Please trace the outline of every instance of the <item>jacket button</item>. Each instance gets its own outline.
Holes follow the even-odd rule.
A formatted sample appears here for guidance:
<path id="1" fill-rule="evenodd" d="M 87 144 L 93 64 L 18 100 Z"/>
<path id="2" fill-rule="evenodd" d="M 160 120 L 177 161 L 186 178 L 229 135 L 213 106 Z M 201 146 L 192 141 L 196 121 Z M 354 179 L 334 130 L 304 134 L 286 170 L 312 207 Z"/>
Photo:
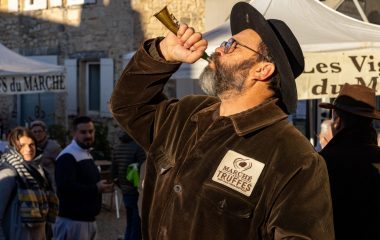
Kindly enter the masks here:
<path id="1" fill-rule="evenodd" d="M 182 191 L 182 186 L 178 184 L 174 186 L 174 191 L 177 193 L 181 193 Z"/>
<path id="2" fill-rule="evenodd" d="M 218 202 L 218 206 L 220 209 L 224 209 L 225 208 L 227 204 L 226 199 L 224 199 Z"/>

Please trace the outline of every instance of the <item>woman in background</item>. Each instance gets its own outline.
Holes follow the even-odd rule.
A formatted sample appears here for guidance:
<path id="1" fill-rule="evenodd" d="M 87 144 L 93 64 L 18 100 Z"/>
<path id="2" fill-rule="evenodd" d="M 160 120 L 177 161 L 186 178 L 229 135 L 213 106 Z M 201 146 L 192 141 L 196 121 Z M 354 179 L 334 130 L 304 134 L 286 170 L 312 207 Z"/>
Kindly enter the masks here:
<path id="1" fill-rule="evenodd" d="M 9 143 L 9 149 L 1 155 L 0 167 L 0 240 L 6 239 L 15 240 L 43 240 L 51 238 L 46 234 L 49 223 L 53 223 L 57 214 L 58 208 L 58 199 L 56 195 L 52 190 L 51 184 L 48 179 L 46 173 L 40 165 L 41 156 L 36 157 L 36 142 L 34 136 L 27 128 L 21 127 L 17 127 L 10 132 L 8 139 Z"/>

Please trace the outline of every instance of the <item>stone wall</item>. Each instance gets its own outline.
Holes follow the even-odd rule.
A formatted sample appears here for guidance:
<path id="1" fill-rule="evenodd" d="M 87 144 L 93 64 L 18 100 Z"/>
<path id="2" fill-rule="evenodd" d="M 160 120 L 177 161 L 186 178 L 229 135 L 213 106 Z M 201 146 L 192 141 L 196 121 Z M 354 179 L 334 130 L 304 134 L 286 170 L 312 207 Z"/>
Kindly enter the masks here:
<path id="1" fill-rule="evenodd" d="M 140 13 L 140 20 L 143 32 L 147 33 L 146 34 L 146 38 L 151 38 L 157 36 L 164 35 L 167 31 L 165 27 L 160 23 L 158 21 L 153 15 L 159 11 L 165 6 L 167 6 L 169 12 L 173 14 L 177 19 L 179 21 L 190 25 L 196 29 L 196 31 L 203 32 L 204 30 L 204 16 L 205 0 L 182 1 L 178 0 L 169 1 L 167 0 L 163 1 L 151 0 L 132 0 L 132 6 L 135 11 Z"/>
<path id="2" fill-rule="evenodd" d="M 95 4 L 80 5 L 63 8 L 52 8 L 43 10 L 29 11 L 14 14 L 6 13 L 0 13 L 0 41 L 9 48 L 23 55 L 59 55 L 59 64 L 63 64 L 64 58 L 93 58 L 102 57 L 113 58 L 115 62 L 115 81 L 121 73 L 122 55 L 134 50 L 146 39 L 165 34 L 167 31 L 163 26 L 153 15 L 166 5 L 179 21 L 192 25 L 198 31 L 203 31 L 204 7 L 204 0 L 186 1 L 177 0 L 169 1 L 147 0 L 109 0 L 107 1 L 99 1 Z"/>
<path id="3" fill-rule="evenodd" d="M 4 11 L 4 5 L 0 11 L 0 42 L 9 48 L 25 56 L 44 55 L 58 55 L 58 64 L 63 65 L 64 59 L 71 58 L 83 59 L 87 60 L 103 58 L 112 58 L 114 62 L 114 82 L 118 79 L 122 71 L 123 55 L 135 50 L 145 39 L 164 35 L 169 31 L 152 15 L 167 5 L 170 12 L 174 14 L 179 21 L 189 24 L 200 32 L 204 31 L 204 0 L 113 0 L 99 0 L 94 4 L 80 5 L 65 7 L 57 7 L 39 10 L 10 13 Z M 5 127 L 10 127 L 15 120 L 16 102 L 14 96 L 0 96 L 0 113 Z M 67 117 L 59 114 L 64 112 L 64 96 L 58 95 L 56 120 L 60 122 Z M 113 128 L 116 124 L 110 119 L 100 119 L 110 125 L 110 133 L 113 134 Z M 64 0 L 62 6 L 66 6 L 66 1 Z M 1 1 L 5 5 L 8 1 Z"/>

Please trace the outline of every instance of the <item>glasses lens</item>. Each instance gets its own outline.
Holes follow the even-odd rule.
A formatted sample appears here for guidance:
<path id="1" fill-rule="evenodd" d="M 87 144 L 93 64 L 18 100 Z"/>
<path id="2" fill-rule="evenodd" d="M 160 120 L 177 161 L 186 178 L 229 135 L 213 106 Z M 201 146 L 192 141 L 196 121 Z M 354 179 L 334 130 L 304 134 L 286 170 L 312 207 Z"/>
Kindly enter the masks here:
<path id="1" fill-rule="evenodd" d="M 224 49 L 226 47 L 227 41 L 223 41 L 220 46 L 221 47 Z"/>
<path id="2" fill-rule="evenodd" d="M 227 41 L 223 41 L 220 46 L 223 47 L 224 51 L 224 53 L 229 53 L 231 47 L 234 43 L 236 41 L 232 38 L 231 38 Z"/>
<path id="3" fill-rule="evenodd" d="M 224 49 L 226 50 L 225 53 L 231 52 L 230 51 L 230 49 L 233 44 L 234 44 L 235 40 L 232 38 L 230 38 L 227 43 L 227 47 Z"/>

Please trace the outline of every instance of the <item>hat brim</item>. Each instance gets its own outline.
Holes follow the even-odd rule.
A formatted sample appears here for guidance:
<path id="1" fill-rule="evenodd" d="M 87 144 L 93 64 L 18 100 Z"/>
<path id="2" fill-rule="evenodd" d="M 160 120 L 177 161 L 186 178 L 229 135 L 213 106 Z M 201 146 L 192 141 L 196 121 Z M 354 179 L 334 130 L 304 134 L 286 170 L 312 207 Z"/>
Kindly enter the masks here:
<path id="1" fill-rule="evenodd" d="M 249 4 L 244 2 L 240 2 L 235 4 L 231 12 L 230 22 L 231 32 L 234 35 L 246 29 L 251 29 L 258 33 L 262 40 L 266 45 L 274 60 L 277 71 L 280 76 L 281 97 L 288 113 L 294 112 L 296 110 L 297 102 L 297 90 L 294 76 L 285 51 L 272 27 L 270 27 L 277 22 L 269 20 L 267 21 L 262 14 Z"/>
<path id="2" fill-rule="evenodd" d="M 334 109 L 335 108 L 333 104 L 329 103 L 321 103 L 320 102 L 319 107 L 327 109 Z"/>
<path id="3" fill-rule="evenodd" d="M 327 109 L 337 109 L 346 112 L 356 115 L 369 118 L 380 120 L 380 112 L 375 110 L 376 111 L 366 111 L 365 109 L 361 110 L 357 108 L 343 107 L 338 107 L 330 103 L 321 103 L 320 102 L 319 107 Z"/>

